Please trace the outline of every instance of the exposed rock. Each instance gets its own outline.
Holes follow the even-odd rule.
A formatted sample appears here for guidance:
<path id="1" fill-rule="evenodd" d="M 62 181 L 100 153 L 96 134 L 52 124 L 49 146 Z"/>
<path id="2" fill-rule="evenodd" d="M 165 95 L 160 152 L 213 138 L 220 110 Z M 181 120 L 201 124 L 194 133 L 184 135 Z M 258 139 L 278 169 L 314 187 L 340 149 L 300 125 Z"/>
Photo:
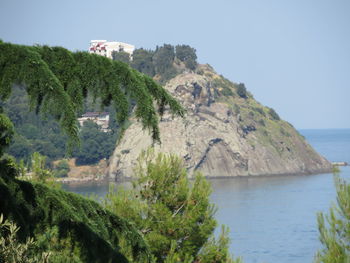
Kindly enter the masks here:
<path id="1" fill-rule="evenodd" d="M 154 145 L 156 151 L 175 153 L 183 157 L 185 165 L 191 176 L 195 170 L 201 171 L 204 175 L 214 177 L 285 174 L 307 174 L 331 171 L 332 166 L 327 160 L 315 152 L 300 134 L 289 124 L 281 120 L 275 120 L 268 117 L 269 108 L 264 107 L 254 100 L 248 92 L 248 98 L 242 98 L 237 95 L 237 85 L 216 74 L 211 68 L 202 65 L 201 70 L 204 74 L 187 73 L 179 75 L 166 84 L 166 89 L 179 100 L 187 110 L 187 118 L 173 118 L 167 111 L 159 124 L 161 136 L 161 145 Z M 140 153 L 152 145 L 151 139 L 147 131 L 143 131 L 139 123 L 134 122 L 128 129 L 116 148 L 110 161 L 109 172 L 109 177 L 132 177 L 132 170 Z"/>

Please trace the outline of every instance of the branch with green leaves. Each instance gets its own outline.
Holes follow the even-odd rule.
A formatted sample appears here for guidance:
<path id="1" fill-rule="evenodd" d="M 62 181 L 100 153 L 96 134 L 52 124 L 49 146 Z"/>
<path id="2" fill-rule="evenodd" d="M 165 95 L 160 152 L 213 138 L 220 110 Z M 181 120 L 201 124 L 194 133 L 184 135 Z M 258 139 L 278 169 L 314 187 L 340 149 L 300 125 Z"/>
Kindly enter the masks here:
<path id="1" fill-rule="evenodd" d="M 158 111 L 161 115 L 167 106 L 172 114 L 184 117 L 185 111 L 177 101 L 165 90 L 151 78 L 131 68 L 125 63 L 118 61 L 113 61 L 105 57 L 85 52 L 71 52 L 61 47 L 37 46 L 26 46 L 0 42 L 0 99 L 4 101 L 9 98 L 13 85 L 17 84 L 25 86 L 33 110 L 54 116 L 60 123 L 65 132 L 69 136 L 71 145 L 78 142 L 77 112 L 82 111 L 84 100 L 88 95 L 92 95 L 94 99 L 101 101 L 101 107 L 113 105 L 117 113 L 117 120 L 122 124 L 128 119 L 131 105 L 136 105 L 135 116 L 142 124 L 145 129 L 149 129 L 154 140 L 159 141 L 158 117 L 154 102 L 158 103 Z M 3 143 L 1 140 L 1 148 L 7 147 L 10 140 L 6 139 Z M 1 137 L 5 136 L 5 131 L 1 131 Z"/>

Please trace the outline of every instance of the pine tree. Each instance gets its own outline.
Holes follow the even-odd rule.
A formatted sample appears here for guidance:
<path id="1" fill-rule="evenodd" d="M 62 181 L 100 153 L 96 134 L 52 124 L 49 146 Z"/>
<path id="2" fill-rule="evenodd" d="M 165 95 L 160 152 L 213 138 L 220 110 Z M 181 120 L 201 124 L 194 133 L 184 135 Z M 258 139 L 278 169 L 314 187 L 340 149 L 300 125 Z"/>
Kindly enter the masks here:
<path id="1" fill-rule="evenodd" d="M 209 199 L 211 188 L 209 182 L 198 173 L 191 184 L 181 159 L 174 155 L 167 155 L 163 154 L 155 155 L 151 149 L 141 155 L 135 171 L 135 179 L 132 189 L 128 190 L 123 188 L 111 188 L 105 200 L 105 205 L 110 211 L 123 216 L 130 221 L 135 223 L 136 227 L 142 232 L 151 249 L 156 262 L 189 262 L 216 263 L 241 262 L 232 260 L 228 251 L 228 239 L 225 229 L 217 242 L 212 235 L 217 223 L 214 217 L 216 209 Z M 126 255 L 129 251 L 124 251 Z"/>
<path id="2" fill-rule="evenodd" d="M 337 203 L 331 207 L 328 215 L 321 213 L 318 214 L 318 225 L 320 236 L 319 237 L 323 247 L 316 255 L 315 262 L 320 263 L 350 263 L 350 184 L 336 175 L 335 178 L 335 182 L 337 193 Z"/>

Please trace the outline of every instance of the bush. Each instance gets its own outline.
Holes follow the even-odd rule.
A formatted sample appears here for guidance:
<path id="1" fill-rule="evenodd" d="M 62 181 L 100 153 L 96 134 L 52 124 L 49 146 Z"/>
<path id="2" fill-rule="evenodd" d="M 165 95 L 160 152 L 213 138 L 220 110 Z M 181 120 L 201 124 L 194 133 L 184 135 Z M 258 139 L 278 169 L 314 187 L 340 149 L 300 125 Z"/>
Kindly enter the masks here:
<path id="1" fill-rule="evenodd" d="M 139 71 L 152 77 L 155 75 L 155 67 L 153 63 L 153 57 L 154 51 L 151 51 L 147 50 L 140 48 L 142 49 L 136 49 L 133 53 L 133 59 L 131 63 L 131 66 L 135 69 Z"/>
<path id="2" fill-rule="evenodd" d="M 244 84 L 243 83 L 239 83 L 241 84 L 238 84 L 237 89 L 237 94 L 242 98 L 246 99 L 248 97 L 247 95 L 247 91 Z"/>
<path id="3" fill-rule="evenodd" d="M 261 118 L 258 122 L 261 126 L 265 126 L 266 125 L 264 120 L 262 119 Z"/>
<path id="4" fill-rule="evenodd" d="M 55 168 L 53 172 L 55 177 L 61 178 L 62 177 L 67 177 L 70 170 L 70 167 L 67 161 L 68 160 L 63 160 L 59 161 Z"/>
<path id="5" fill-rule="evenodd" d="M 232 84 L 229 80 L 225 79 L 223 76 L 219 76 L 222 78 L 216 78 L 213 80 L 213 84 L 216 88 L 221 90 L 220 93 L 224 96 L 233 96 L 234 94 L 232 90 L 233 85 Z"/>
<path id="6" fill-rule="evenodd" d="M 273 120 L 280 120 L 280 118 L 276 111 L 274 109 L 270 108 L 269 109 L 269 114 Z"/>
<path id="7" fill-rule="evenodd" d="M 180 61 L 184 62 L 186 67 L 192 70 L 193 70 L 196 68 L 197 64 L 196 58 L 197 60 L 196 50 L 188 45 L 177 45 L 175 49 L 176 51 L 176 56 Z"/>
<path id="8" fill-rule="evenodd" d="M 112 59 L 116 61 L 120 61 L 125 63 L 128 64 L 130 63 L 130 57 L 129 53 L 128 53 L 124 51 L 113 51 L 112 54 Z"/>
<path id="9" fill-rule="evenodd" d="M 76 165 L 85 165 L 96 164 L 101 160 L 105 158 L 109 158 L 113 151 L 115 147 L 116 137 L 118 135 L 114 134 L 108 133 L 101 131 L 100 127 L 95 123 L 91 121 L 86 121 L 83 126 L 81 130 L 80 136 L 81 140 L 81 147 L 73 153 L 73 156 L 76 157 Z"/>
<path id="10" fill-rule="evenodd" d="M 263 108 L 258 107 L 254 107 L 253 110 L 259 113 L 263 116 L 267 116 L 266 115 L 264 111 Z"/>
<path id="11" fill-rule="evenodd" d="M 37 246 L 37 244 L 33 238 L 27 238 L 24 243 L 19 241 L 17 237 L 18 232 L 20 228 L 14 223 L 8 220 L 4 220 L 3 214 L 0 214 L 0 262 L 13 263 L 19 263 L 17 262 L 26 263 L 46 263 L 50 256 L 50 253 L 43 252 L 38 255 L 35 255 L 34 250 Z"/>

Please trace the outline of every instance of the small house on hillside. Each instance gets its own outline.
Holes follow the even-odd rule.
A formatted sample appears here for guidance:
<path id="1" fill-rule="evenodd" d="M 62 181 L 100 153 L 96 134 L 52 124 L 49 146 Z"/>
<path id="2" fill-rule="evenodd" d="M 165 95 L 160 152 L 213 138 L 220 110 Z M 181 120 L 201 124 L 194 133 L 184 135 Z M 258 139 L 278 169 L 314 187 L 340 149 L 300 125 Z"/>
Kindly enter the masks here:
<path id="1" fill-rule="evenodd" d="M 102 132 L 106 132 L 110 131 L 108 127 L 109 127 L 109 113 L 107 112 L 87 112 L 84 114 L 79 118 L 78 119 L 80 126 L 83 126 L 83 123 L 88 120 L 90 120 L 92 121 L 101 127 Z"/>

